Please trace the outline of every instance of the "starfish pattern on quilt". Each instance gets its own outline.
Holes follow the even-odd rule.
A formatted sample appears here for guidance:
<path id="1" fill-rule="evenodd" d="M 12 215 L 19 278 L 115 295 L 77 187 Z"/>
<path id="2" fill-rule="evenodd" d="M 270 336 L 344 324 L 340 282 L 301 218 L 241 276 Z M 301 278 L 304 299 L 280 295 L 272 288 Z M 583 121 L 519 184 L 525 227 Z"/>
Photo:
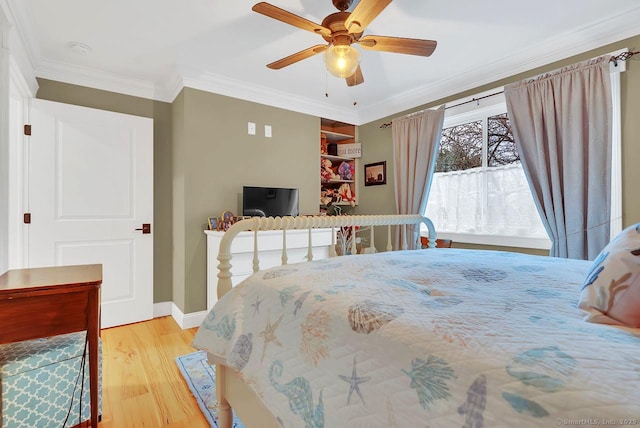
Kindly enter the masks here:
<path id="1" fill-rule="evenodd" d="M 260 296 L 256 295 L 256 299 L 255 303 L 253 303 L 252 302 L 251 307 L 254 308 L 254 316 L 258 314 L 259 314 L 259 307 L 263 300 L 258 297 Z"/>
<path id="2" fill-rule="evenodd" d="M 352 394 L 355 391 L 361 399 L 363 404 L 366 404 L 362 394 L 359 387 L 360 384 L 370 380 L 371 377 L 367 376 L 365 377 L 361 377 L 357 376 L 356 365 L 356 360 L 355 355 L 353 359 L 353 364 L 352 373 L 350 377 L 349 376 L 339 375 L 342 380 L 350 384 L 350 387 L 348 396 L 347 405 L 349 405 Z"/>
<path id="3" fill-rule="evenodd" d="M 273 324 L 271 324 L 270 317 L 266 325 L 264 330 L 260 332 L 260 336 L 264 337 L 264 341 L 263 352 L 261 358 L 261 362 L 263 361 L 265 356 L 267 347 L 270 342 L 274 342 L 277 346 L 282 346 L 282 344 L 275 335 L 275 332 L 283 318 L 284 314 L 281 314 L 277 321 Z"/>

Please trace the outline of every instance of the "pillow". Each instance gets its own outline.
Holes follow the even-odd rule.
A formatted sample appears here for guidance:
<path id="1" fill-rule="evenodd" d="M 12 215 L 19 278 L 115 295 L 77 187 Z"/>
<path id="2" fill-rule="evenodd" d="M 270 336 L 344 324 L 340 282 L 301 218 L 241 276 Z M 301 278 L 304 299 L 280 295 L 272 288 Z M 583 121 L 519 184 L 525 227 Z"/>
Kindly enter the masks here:
<path id="1" fill-rule="evenodd" d="M 631 327 L 640 327 L 640 223 L 621 231 L 602 251 L 595 260 L 584 281 L 578 306 L 586 313 L 585 320 L 593 323 L 625 325 Z"/>

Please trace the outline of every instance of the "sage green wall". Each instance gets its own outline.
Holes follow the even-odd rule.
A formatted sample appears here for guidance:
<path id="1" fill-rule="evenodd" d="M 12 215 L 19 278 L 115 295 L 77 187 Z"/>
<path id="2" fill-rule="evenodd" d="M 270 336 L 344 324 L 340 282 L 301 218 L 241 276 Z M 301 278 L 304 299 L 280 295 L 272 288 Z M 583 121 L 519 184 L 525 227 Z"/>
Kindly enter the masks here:
<path id="1" fill-rule="evenodd" d="M 208 216 L 219 216 L 226 209 L 238 214 L 242 185 L 253 185 L 279 187 L 295 187 L 300 189 L 300 212 L 311 214 L 318 213 L 320 181 L 318 170 L 320 118 L 185 87 L 173 106 L 174 151 L 173 158 L 174 182 L 174 274 L 184 265 L 184 277 L 174 279 L 174 301 L 185 314 L 206 309 L 206 237 L 203 232 Z M 257 134 L 252 136 L 247 133 L 247 122 L 256 122 Z M 264 138 L 264 125 L 272 125 L 273 138 Z"/>
<path id="2" fill-rule="evenodd" d="M 172 286 L 173 302 L 180 308 L 185 308 L 185 244 L 185 215 L 186 211 L 185 192 L 185 174 L 187 146 L 187 137 L 185 133 L 185 111 L 184 90 L 176 98 L 172 104 L 172 178 L 172 198 L 173 204 L 172 208 L 173 264 L 173 281 Z"/>
<path id="3" fill-rule="evenodd" d="M 358 129 L 361 143 L 363 142 L 363 164 L 387 160 L 387 185 L 365 187 L 360 183 L 359 205 L 355 212 L 359 214 L 395 214 L 393 153 L 391 127 L 381 129 L 380 125 L 408 113 L 437 106 L 527 78 L 584 60 L 625 48 L 636 51 L 640 48 L 640 35 L 615 43 L 542 67 L 463 92 L 378 120 L 362 125 Z M 637 187 L 640 182 L 640 123 L 640 100 L 637 96 L 640 92 L 640 64 L 635 57 L 627 62 L 627 71 L 622 74 L 621 84 L 622 96 L 622 182 L 623 204 L 623 227 L 640 222 L 640 194 Z M 537 250 L 520 249 L 523 251 L 538 254 Z M 453 244 L 461 249 L 462 244 Z M 381 246 L 376 239 L 376 246 Z M 473 248 L 469 245 L 464 247 Z"/>
<path id="4" fill-rule="evenodd" d="M 171 104 L 157 101 L 43 79 L 38 79 L 39 88 L 36 97 L 42 99 L 76 105 L 151 118 L 154 120 L 154 221 L 152 227 L 154 238 L 154 302 L 172 301 L 172 256 L 171 215 L 172 211 L 171 184 Z"/>
<path id="5" fill-rule="evenodd" d="M 223 210 L 239 211 L 242 185 L 259 185 L 279 187 L 296 187 L 300 189 L 300 209 L 302 213 L 313 214 L 318 212 L 320 180 L 316 166 L 318 162 L 320 118 L 192 89 L 186 87 L 171 104 L 39 78 L 37 98 L 152 118 L 154 124 L 154 303 L 172 301 L 185 313 L 206 310 L 206 241 L 204 232 L 207 217 L 220 215 Z M 257 136 L 247 135 L 247 122 L 257 123 Z M 273 138 L 264 138 L 264 124 L 272 126 Z"/>

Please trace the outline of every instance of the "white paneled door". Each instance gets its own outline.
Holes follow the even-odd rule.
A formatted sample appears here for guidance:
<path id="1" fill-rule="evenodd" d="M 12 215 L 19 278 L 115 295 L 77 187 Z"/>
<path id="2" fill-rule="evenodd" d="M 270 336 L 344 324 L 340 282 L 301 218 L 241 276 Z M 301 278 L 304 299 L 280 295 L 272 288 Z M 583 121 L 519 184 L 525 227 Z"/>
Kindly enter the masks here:
<path id="1" fill-rule="evenodd" d="M 151 119 L 47 101 L 33 99 L 30 111 L 32 133 L 28 146 L 28 211 L 31 215 L 31 223 L 27 226 L 29 267 L 102 263 L 103 267 L 102 304 L 102 328 L 151 319 L 153 314 L 153 123 Z"/>

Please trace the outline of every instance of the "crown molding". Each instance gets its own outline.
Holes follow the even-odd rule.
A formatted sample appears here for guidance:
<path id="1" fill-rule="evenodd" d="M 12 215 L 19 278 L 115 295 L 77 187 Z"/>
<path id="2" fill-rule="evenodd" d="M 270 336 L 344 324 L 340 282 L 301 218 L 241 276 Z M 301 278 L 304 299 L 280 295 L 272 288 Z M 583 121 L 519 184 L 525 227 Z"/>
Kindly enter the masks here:
<path id="1" fill-rule="evenodd" d="M 30 40 L 26 38 L 21 25 L 23 20 L 23 10 L 20 2 L 18 1 L 19 7 L 15 7 L 14 3 L 8 0 L 0 0 L 0 9 L 4 23 L 3 27 L 2 42 L 2 47 L 8 47 L 12 63 L 12 75 L 17 82 L 24 86 L 23 88 L 27 93 L 35 95 L 38 89 L 38 85 L 35 74 L 33 70 L 33 54 L 34 48 L 31 44 Z M 5 24 L 9 27 L 5 29 Z"/>
<path id="2" fill-rule="evenodd" d="M 33 82 L 29 82 L 25 77 L 20 67 L 15 58 L 11 55 L 9 66 L 9 73 L 11 81 L 14 83 L 21 97 L 32 98 L 36 96 L 38 88 L 37 82 L 34 77 Z M 36 83 L 34 88 L 33 83 Z"/>
<path id="3" fill-rule="evenodd" d="M 577 55 L 638 35 L 640 31 L 637 23 L 640 22 L 640 6 L 636 8 L 579 30 L 566 33 L 550 41 L 539 43 L 532 48 L 524 50 L 482 67 L 454 75 L 445 80 L 422 86 L 368 106 L 360 111 L 359 124 L 364 124 L 408 110 L 506 78 Z"/>
<path id="4" fill-rule="evenodd" d="M 11 54 L 12 75 L 16 82 L 20 82 L 22 93 L 32 97 L 35 97 L 39 88 L 37 80 L 32 68 L 28 62 L 23 56 Z"/>
<path id="5" fill-rule="evenodd" d="M 165 86 L 169 101 L 172 103 L 182 90 L 184 86 L 184 81 L 182 75 L 176 71 L 174 71 L 168 80 L 168 84 Z"/>
<path id="6" fill-rule="evenodd" d="M 29 19 L 23 1 L 19 0 L 0 0 L 0 5 L 11 24 L 15 29 L 22 48 L 32 64 L 34 63 L 34 58 L 40 57 L 41 53 L 35 40 L 33 35 L 37 33 L 37 28 L 33 26 L 33 25 Z"/>
<path id="7" fill-rule="evenodd" d="M 316 101 L 293 95 L 289 93 L 270 89 L 266 87 L 219 76 L 211 73 L 198 73 L 198 77 L 184 77 L 192 73 L 186 71 L 183 75 L 184 86 L 205 91 L 253 102 L 324 118 L 339 119 L 344 122 L 353 123 L 358 119 L 357 112 L 326 103 Z"/>
<path id="8" fill-rule="evenodd" d="M 339 120 L 359 125 L 390 116 L 521 73 L 640 34 L 637 24 L 640 20 L 640 5 L 614 17 L 563 35 L 484 66 L 450 76 L 444 81 L 433 82 L 393 96 L 379 102 L 356 109 L 340 107 L 323 102 L 209 73 L 185 69 L 172 72 L 155 82 L 89 68 L 48 60 L 37 61 L 41 56 L 34 38 L 37 31 L 26 17 L 24 6 L 20 0 L 0 0 L 2 10 L 13 27 L 12 52 L 27 84 L 34 94 L 37 88 L 36 76 L 43 78 L 171 103 L 185 86 L 222 95 L 316 116 Z"/>
<path id="9" fill-rule="evenodd" d="M 144 98 L 167 102 L 173 102 L 171 91 L 163 84 L 159 84 L 147 80 L 135 78 L 92 68 L 76 66 L 61 62 L 49 60 L 39 61 L 35 71 L 37 77 L 113 92 Z"/>

